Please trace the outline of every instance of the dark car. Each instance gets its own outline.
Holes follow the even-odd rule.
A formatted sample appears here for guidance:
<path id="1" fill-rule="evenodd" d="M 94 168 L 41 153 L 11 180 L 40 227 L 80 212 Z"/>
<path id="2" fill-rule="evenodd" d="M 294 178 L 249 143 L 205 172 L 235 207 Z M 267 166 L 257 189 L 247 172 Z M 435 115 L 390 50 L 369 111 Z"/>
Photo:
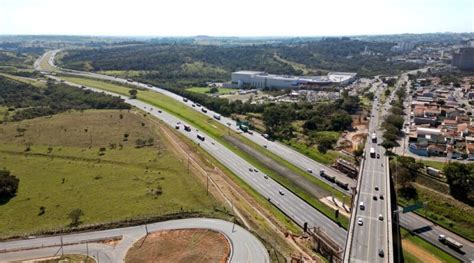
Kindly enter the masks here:
<path id="1" fill-rule="evenodd" d="M 381 257 L 384 257 L 384 253 L 383 249 L 379 249 L 378 251 L 378 255 Z"/>
<path id="2" fill-rule="evenodd" d="M 374 195 L 373 198 L 373 200 L 377 201 L 376 200 L 378 199 L 376 195 Z"/>

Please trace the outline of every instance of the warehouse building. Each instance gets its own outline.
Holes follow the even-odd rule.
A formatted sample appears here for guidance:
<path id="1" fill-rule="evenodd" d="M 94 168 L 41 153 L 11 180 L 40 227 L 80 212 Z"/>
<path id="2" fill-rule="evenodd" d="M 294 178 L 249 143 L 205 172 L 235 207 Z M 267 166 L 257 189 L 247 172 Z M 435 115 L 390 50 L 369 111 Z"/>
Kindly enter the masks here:
<path id="1" fill-rule="evenodd" d="M 355 79 L 357 75 L 356 73 L 337 72 L 331 72 L 324 76 L 303 76 L 281 75 L 271 74 L 260 71 L 238 71 L 231 74 L 231 82 L 223 85 L 227 87 L 238 88 L 246 88 L 244 87 L 253 88 L 296 88 L 306 86 L 319 85 L 319 86 L 331 84 L 346 85 L 350 83 Z"/>

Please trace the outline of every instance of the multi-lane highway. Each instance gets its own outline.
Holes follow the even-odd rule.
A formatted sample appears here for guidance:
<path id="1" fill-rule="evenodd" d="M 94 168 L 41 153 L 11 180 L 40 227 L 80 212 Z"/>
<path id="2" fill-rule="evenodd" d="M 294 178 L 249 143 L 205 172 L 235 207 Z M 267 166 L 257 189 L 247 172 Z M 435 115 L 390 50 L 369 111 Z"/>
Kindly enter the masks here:
<path id="1" fill-rule="evenodd" d="M 209 153 L 221 163 L 238 176 L 269 201 L 278 208 L 296 223 L 302 227 L 307 222 L 309 227 L 321 227 L 341 248 L 344 247 L 346 236 L 346 231 L 310 205 L 265 174 L 255 169 L 252 165 L 218 142 L 213 140 L 208 136 L 186 122 L 163 110 L 138 100 L 110 92 L 105 92 L 101 90 L 81 85 L 66 81 L 66 84 L 80 88 L 84 88 L 120 97 L 133 106 L 140 109 L 148 112 L 173 128 L 179 123 L 179 127 L 178 131 L 197 144 Z M 190 131 L 184 131 L 184 125 L 191 127 Z M 203 135 L 205 140 L 198 139 L 198 134 Z M 49 78 L 60 80 L 57 76 L 49 76 Z"/>
<path id="2" fill-rule="evenodd" d="M 265 179 L 263 174 L 248 171 L 250 165 L 239 161 L 237 167 L 233 167 L 232 171 L 238 175 L 246 177 L 245 181 L 254 187 L 264 196 L 269 197 L 271 202 L 281 209 L 299 224 L 306 221 L 312 226 L 321 226 L 324 231 L 334 237 L 335 241 L 343 247 L 345 231 L 300 199 L 284 190 L 282 186 L 270 179 Z M 265 145 L 268 150 L 281 157 L 303 170 L 312 169 L 312 175 L 319 178 L 319 169 L 325 169 L 328 174 L 336 177 L 341 181 L 346 182 L 352 187 L 357 183 L 338 172 L 323 166 L 279 142 L 269 141 L 257 133 L 252 135 L 244 133 L 242 134 L 259 145 Z M 474 260 L 474 250 L 472 242 L 462 240 L 467 254 L 462 255 L 439 243 L 437 239 L 437 233 L 444 233 L 450 236 L 450 232 L 438 226 L 430 225 L 431 231 L 416 233 L 449 253 L 467 261 Z M 156 91 L 173 98 L 180 103 L 184 103 L 193 109 L 205 114 L 192 106 L 190 101 L 184 102 L 182 97 L 167 91 L 141 83 L 128 81 L 123 79 L 92 73 L 59 69 L 72 74 L 134 85 Z M 427 221 L 416 214 L 409 213 L 401 215 L 400 225 L 409 229 L 416 229 L 416 226 L 427 226 Z M 367 168 L 373 176 L 382 172 L 382 164 L 385 158 L 383 149 L 379 146 L 377 150 L 380 155 L 380 159 L 375 158 L 375 164 L 368 164 Z M 54 68 L 54 55 L 57 51 L 47 53 L 34 63 L 37 70 L 43 70 L 39 62 L 42 59 L 47 59 L 50 65 Z M 377 131 L 377 124 L 379 117 L 378 111 L 373 109 L 374 116 L 371 121 L 370 133 L 375 130 L 379 141 L 382 134 Z M 390 210 L 381 206 L 377 206 L 364 216 L 373 222 L 373 216 L 378 217 L 378 213 Z M 222 160 L 216 157 L 216 148 L 225 148 L 216 142 L 211 143 L 213 148 L 205 143 L 201 145 L 221 162 Z M 370 192 L 375 192 L 375 187 L 370 189 L 372 182 L 364 183 L 363 198 L 370 198 Z M 378 184 L 380 193 L 385 192 L 385 186 L 375 177 L 373 184 Z M 371 255 L 377 255 L 379 245 L 371 244 Z M 219 120 L 225 125 L 234 121 L 223 117 Z M 194 127 L 193 132 L 189 133 L 190 137 L 198 143 Z M 236 155 L 231 152 L 224 159 L 230 160 Z M 366 145 L 366 158 L 370 159 L 369 151 L 370 147 Z M 169 120 L 168 124 L 173 125 L 181 119 Z M 254 182 L 249 179 L 258 174 L 262 177 L 255 176 L 259 182 Z M 150 110 L 150 105 L 144 104 L 141 108 Z M 358 230 L 368 237 L 369 233 L 363 233 L 363 226 Z M 383 115 L 388 107 L 387 105 L 381 109 Z M 230 128 L 239 131 L 235 125 L 231 125 Z M 279 189 L 283 189 L 284 195 L 279 194 Z M 208 111 L 207 115 L 212 116 L 214 112 Z M 306 213 L 304 209 L 309 209 L 310 213 Z M 140 103 L 134 99 L 132 103 Z M 260 182 L 263 177 L 265 182 Z M 152 111 L 157 108 L 151 107 Z M 236 162 L 230 161 L 231 165 Z M 366 224 L 367 219 L 362 222 Z M 386 254 L 386 247 L 383 254 Z M 359 256 L 363 258 L 363 253 Z M 384 167 L 388 164 L 383 163 Z M 268 183 L 266 187 L 262 186 Z M 374 232 L 369 234 L 373 236 Z"/>
<path id="3" fill-rule="evenodd" d="M 92 256 L 99 262 L 124 262 L 125 257 L 128 250 L 136 241 L 145 236 L 147 232 L 152 232 L 179 229 L 210 229 L 222 233 L 229 241 L 232 251 L 228 262 L 270 262 L 268 252 L 261 242 L 249 232 L 241 227 L 230 222 L 216 219 L 196 218 L 192 219 L 173 220 L 145 225 L 90 232 L 86 232 L 74 234 L 4 242 L 0 243 L 0 262 L 15 262 L 31 260 L 32 263 L 34 259 L 51 257 L 62 253 L 67 254 L 80 254 Z M 115 239 L 121 240 L 114 246 L 101 243 L 100 240 Z M 61 250 L 61 244 L 63 244 L 63 250 Z"/>
<path id="4" fill-rule="evenodd" d="M 349 250 L 345 252 L 345 257 L 347 262 L 389 262 L 390 257 L 394 256 L 389 254 L 391 245 L 390 241 L 391 237 L 390 206 L 389 202 L 390 192 L 388 181 L 387 167 L 388 163 L 383 147 L 378 145 L 382 134 L 378 127 L 379 121 L 380 105 L 376 99 L 372 106 L 369 128 L 369 136 L 364 150 L 365 154 L 363 168 L 360 174 L 358 189 L 356 197 L 355 210 L 355 215 L 352 216 L 351 228 L 349 238 L 351 238 Z M 372 134 L 375 133 L 376 140 L 372 141 Z M 380 98 L 380 90 L 375 94 Z"/>
<path id="5" fill-rule="evenodd" d="M 243 133 L 241 134 L 260 146 L 267 148 L 265 149 L 286 160 L 297 167 L 306 172 L 310 170 L 312 171 L 311 175 L 325 182 L 333 185 L 333 187 L 349 194 L 351 187 L 355 187 L 356 181 L 336 170 L 319 163 L 291 148 L 277 141 L 271 141 L 266 139 L 259 132 L 253 132 L 253 134 L 247 133 Z M 116 82 L 128 85 L 134 85 L 141 88 L 149 89 L 175 99 L 177 103 L 182 103 L 186 105 L 191 109 L 207 115 L 211 117 L 218 113 L 208 110 L 207 113 L 202 112 L 199 107 L 192 107 L 193 102 L 188 100 L 186 103 L 183 99 L 183 97 L 163 89 L 142 83 L 125 79 L 94 73 L 59 68 L 54 65 L 54 56 L 60 50 L 56 50 L 45 53 L 41 58 L 36 61 L 34 66 L 38 70 L 49 70 L 47 69 L 42 69 L 40 61 L 46 59 L 48 62 L 50 67 L 60 70 L 69 74 L 88 77 Z M 327 175 L 336 177 L 337 180 L 348 185 L 348 189 L 344 189 L 335 184 L 328 181 L 319 175 L 321 170 L 324 170 Z M 228 123 L 235 124 L 235 121 L 222 115 L 220 120 L 215 120 L 226 126 Z M 229 128 L 235 131 L 240 131 L 236 125 L 230 125 Z"/>

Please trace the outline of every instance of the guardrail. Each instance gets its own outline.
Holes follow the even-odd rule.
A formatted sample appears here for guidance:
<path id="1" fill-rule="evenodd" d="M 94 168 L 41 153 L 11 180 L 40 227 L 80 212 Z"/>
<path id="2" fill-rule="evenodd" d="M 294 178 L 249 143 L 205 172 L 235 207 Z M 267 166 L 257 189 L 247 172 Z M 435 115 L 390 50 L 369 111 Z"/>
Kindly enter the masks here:
<path id="1" fill-rule="evenodd" d="M 387 254 L 388 262 L 390 263 L 394 263 L 393 244 L 392 219 L 391 202 L 391 194 L 390 182 L 391 182 L 390 178 L 389 159 L 387 155 L 385 158 L 386 177 L 387 175 L 386 182 L 386 199 L 385 197 L 386 205 L 386 229 L 388 237 L 387 240 L 387 247 L 388 249 Z"/>
<path id="2" fill-rule="evenodd" d="M 349 227 L 346 244 L 344 252 L 343 262 L 345 263 L 349 263 L 350 259 L 350 254 L 354 229 L 355 220 L 356 216 L 357 206 L 359 194 L 359 190 L 361 185 L 363 173 L 363 169 L 365 164 L 365 155 L 361 162 L 359 170 L 358 180 L 353 200 L 351 207 L 352 211 L 351 212 L 351 218 Z"/>

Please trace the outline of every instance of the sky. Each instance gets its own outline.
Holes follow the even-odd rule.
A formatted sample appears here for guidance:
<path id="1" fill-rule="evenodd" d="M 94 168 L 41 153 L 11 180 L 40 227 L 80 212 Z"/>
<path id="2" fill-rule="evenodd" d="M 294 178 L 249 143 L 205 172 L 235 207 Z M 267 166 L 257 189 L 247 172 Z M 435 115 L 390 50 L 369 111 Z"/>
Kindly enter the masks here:
<path id="1" fill-rule="evenodd" d="M 29 34 L 125 36 L 192 36 L 199 35 L 222 36 L 327 36 L 449 32 L 474 32 L 474 0 L 292 0 L 108 0 L 0 0 L 0 34 Z"/>

